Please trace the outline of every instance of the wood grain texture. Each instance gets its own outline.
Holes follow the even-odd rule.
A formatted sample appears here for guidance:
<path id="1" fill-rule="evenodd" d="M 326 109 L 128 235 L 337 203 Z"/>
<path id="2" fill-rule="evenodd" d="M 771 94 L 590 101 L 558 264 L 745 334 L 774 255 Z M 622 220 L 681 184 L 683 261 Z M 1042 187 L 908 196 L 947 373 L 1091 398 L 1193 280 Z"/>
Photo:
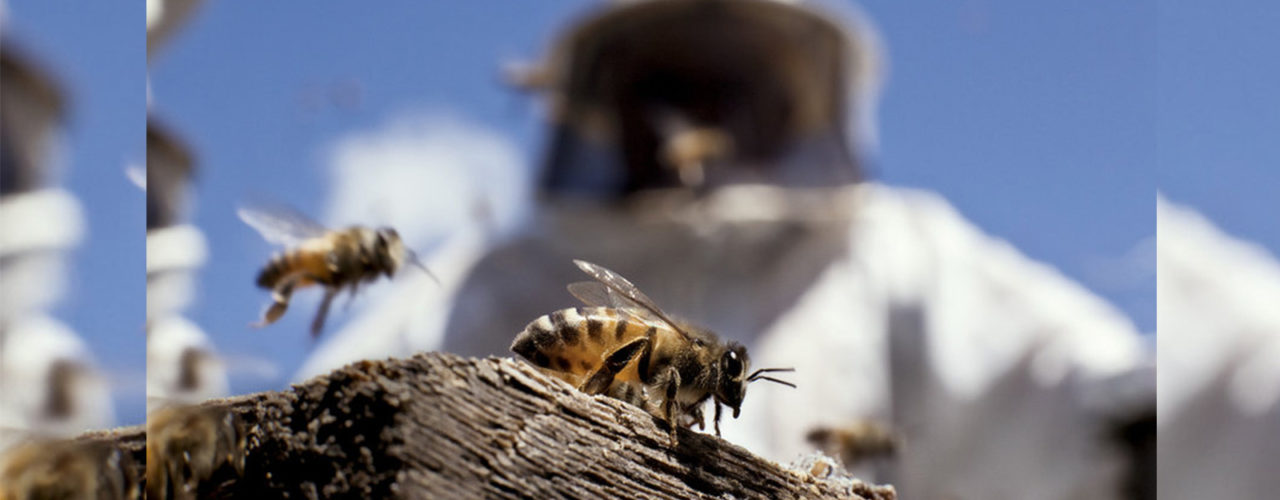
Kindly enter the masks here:
<path id="1" fill-rule="evenodd" d="M 681 429 L 678 448 L 671 449 L 662 423 L 636 407 L 609 398 L 588 396 L 559 381 L 543 375 L 529 364 L 509 359 L 474 359 L 430 352 L 405 359 L 359 362 L 279 392 L 266 392 L 207 402 L 237 412 L 247 432 L 245 473 L 239 477 L 227 466 L 201 485 L 200 498 L 586 498 L 838 498 L 894 500 L 893 487 L 869 485 L 834 472 L 839 468 L 810 464 L 787 469 L 713 436 Z"/>

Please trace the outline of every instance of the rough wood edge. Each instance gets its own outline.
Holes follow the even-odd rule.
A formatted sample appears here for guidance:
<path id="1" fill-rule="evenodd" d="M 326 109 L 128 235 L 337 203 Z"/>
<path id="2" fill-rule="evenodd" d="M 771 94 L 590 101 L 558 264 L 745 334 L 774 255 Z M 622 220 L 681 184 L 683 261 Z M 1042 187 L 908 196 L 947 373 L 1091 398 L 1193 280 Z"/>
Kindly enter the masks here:
<path id="1" fill-rule="evenodd" d="M 244 474 L 225 464 L 197 488 L 199 498 L 388 498 L 529 498 L 860 498 L 884 500 L 896 498 L 892 486 L 874 486 L 847 476 L 827 458 L 815 455 L 783 467 L 709 434 L 681 429 L 679 446 L 671 449 L 662 423 L 638 408 L 609 398 L 588 396 L 518 360 L 496 358 L 478 359 L 425 352 L 409 358 L 358 362 L 280 391 L 271 391 L 208 401 L 202 407 L 228 410 L 237 416 L 243 436 Z M 136 427 L 99 434 L 136 453 L 146 440 Z"/>

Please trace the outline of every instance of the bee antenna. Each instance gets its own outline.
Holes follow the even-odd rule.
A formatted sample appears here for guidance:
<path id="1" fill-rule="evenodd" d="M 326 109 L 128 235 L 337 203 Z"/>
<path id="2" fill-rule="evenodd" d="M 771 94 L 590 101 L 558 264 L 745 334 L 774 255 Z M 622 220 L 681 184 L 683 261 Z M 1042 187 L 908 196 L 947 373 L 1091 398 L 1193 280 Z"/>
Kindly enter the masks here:
<path id="1" fill-rule="evenodd" d="M 437 276 L 433 272 L 422 263 L 416 253 L 412 250 L 406 249 L 406 253 L 409 263 L 414 266 L 419 268 L 427 274 L 427 276 L 439 286 L 441 283 Z"/>
<path id="2" fill-rule="evenodd" d="M 792 388 L 798 387 L 793 383 L 765 376 L 757 376 L 749 379 L 749 383 L 758 380 L 764 380 L 774 382 L 779 384 L 788 386 Z"/>
<path id="3" fill-rule="evenodd" d="M 753 380 L 760 377 L 758 376 L 763 373 L 776 372 L 793 372 L 796 370 L 793 368 L 763 368 L 755 370 L 748 378 L 749 380 Z"/>
<path id="4" fill-rule="evenodd" d="M 765 368 L 754 371 L 747 379 L 748 382 L 752 382 L 758 380 L 765 380 L 788 386 L 796 389 L 796 385 L 792 383 L 763 375 L 764 373 L 779 372 L 794 372 L 795 368 Z"/>

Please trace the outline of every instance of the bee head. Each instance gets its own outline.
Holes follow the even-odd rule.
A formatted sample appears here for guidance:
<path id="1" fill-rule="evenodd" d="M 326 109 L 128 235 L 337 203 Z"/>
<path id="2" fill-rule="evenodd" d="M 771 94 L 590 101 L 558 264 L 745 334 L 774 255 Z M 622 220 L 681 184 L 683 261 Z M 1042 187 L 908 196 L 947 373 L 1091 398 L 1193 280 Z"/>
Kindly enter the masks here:
<path id="1" fill-rule="evenodd" d="M 406 258 L 406 254 L 404 245 L 398 234 L 393 228 L 387 227 L 382 227 L 375 231 L 376 239 L 375 243 L 377 251 L 375 253 L 379 258 L 381 266 L 386 276 L 391 277 L 403 265 Z"/>
<path id="2" fill-rule="evenodd" d="M 716 397 L 717 402 L 733 409 L 733 417 L 738 418 L 741 404 L 745 396 L 745 391 L 748 384 L 758 380 L 765 380 L 795 388 L 793 383 L 771 377 L 764 374 L 779 372 L 794 372 L 794 368 L 770 368 L 758 369 L 748 375 L 750 361 L 745 347 L 735 342 L 729 344 L 728 348 L 721 356 L 719 368 L 720 374 Z"/>
<path id="3" fill-rule="evenodd" d="M 404 245 L 403 241 L 395 230 L 389 227 L 383 227 L 375 230 L 375 254 L 378 258 L 380 267 L 386 276 L 390 278 L 401 268 L 406 264 L 420 268 L 432 280 L 439 284 L 439 280 L 419 259 L 415 252 Z"/>
<path id="4" fill-rule="evenodd" d="M 747 372 L 751 363 L 745 347 L 735 342 L 730 344 L 719 360 L 719 385 L 717 389 L 716 398 L 719 402 L 733 409 L 735 418 L 737 417 L 744 397 L 748 381 Z"/>

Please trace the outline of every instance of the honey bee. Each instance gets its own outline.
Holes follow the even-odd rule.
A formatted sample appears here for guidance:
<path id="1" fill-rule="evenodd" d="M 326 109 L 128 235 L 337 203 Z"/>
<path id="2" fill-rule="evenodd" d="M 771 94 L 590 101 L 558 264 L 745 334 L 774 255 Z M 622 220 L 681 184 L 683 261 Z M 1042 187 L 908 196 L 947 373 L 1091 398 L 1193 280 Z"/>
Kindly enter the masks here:
<path id="1" fill-rule="evenodd" d="M 748 373 L 750 361 L 745 347 L 735 342 L 723 342 L 712 332 L 673 320 L 627 279 L 601 266 L 575 259 L 577 266 L 596 280 L 570 284 L 569 292 L 591 307 L 578 307 L 559 310 L 535 319 L 514 340 L 511 350 L 548 373 L 569 383 L 589 394 L 605 394 L 641 407 L 668 424 L 672 446 L 677 445 L 677 424 L 703 426 L 701 407 L 710 398 L 715 404 L 715 431 L 718 437 L 722 405 L 732 408 L 734 419 L 738 417 L 747 384 L 757 380 L 766 380 L 793 387 L 793 384 L 764 375 L 770 372 L 795 371 L 790 368 L 767 368 Z"/>
<path id="2" fill-rule="evenodd" d="M 420 268 L 438 283 L 438 279 L 419 261 L 415 253 L 404 245 L 397 232 L 389 227 L 372 228 L 364 226 L 354 226 L 339 230 L 330 230 L 301 215 L 284 209 L 264 210 L 242 208 L 238 212 L 239 217 L 269 242 L 284 246 L 284 250 L 274 255 L 258 274 L 256 282 L 260 288 L 271 290 L 273 301 L 255 327 L 262 327 L 276 322 L 285 312 L 294 289 L 315 285 L 324 286 L 325 293 L 310 329 L 313 339 L 321 333 L 332 299 L 346 287 L 354 298 L 360 284 L 377 280 L 380 276 L 393 277 L 406 263 Z"/>
<path id="3" fill-rule="evenodd" d="M 705 169 L 711 164 L 722 160 L 732 154 L 732 136 L 723 130 L 713 127 L 678 127 L 676 131 L 672 132 L 660 149 L 659 158 L 670 168 L 675 169 L 681 184 L 687 187 L 700 187 L 704 184 L 706 177 Z"/>
<path id="4" fill-rule="evenodd" d="M 219 469 L 229 465 L 237 475 L 243 474 L 244 468 L 246 439 L 241 422 L 235 414 L 227 410 L 195 406 L 171 406 L 149 413 L 147 423 L 146 478 L 148 498 L 195 498 L 199 483 L 208 479 Z"/>
<path id="5" fill-rule="evenodd" d="M 15 500 L 52 498 L 67 499 L 127 499 L 140 498 L 136 462 L 125 451 L 102 442 L 81 439 L 71 440 L 57 440 L 37 439 L 10 449 L 0 459 L 0 500 Z"/>
<path id="6" fill-rule="evenodd" d="M 851 467 L 866 459 L 893 456 L 900 446 L 900 437 L 885 425 L 874 421 L 861 419 L 852 421 L 840 426 L 815 428 L 807 434 L 806 439 L 829 455 L 839 457 L 846 467 Z"/>

